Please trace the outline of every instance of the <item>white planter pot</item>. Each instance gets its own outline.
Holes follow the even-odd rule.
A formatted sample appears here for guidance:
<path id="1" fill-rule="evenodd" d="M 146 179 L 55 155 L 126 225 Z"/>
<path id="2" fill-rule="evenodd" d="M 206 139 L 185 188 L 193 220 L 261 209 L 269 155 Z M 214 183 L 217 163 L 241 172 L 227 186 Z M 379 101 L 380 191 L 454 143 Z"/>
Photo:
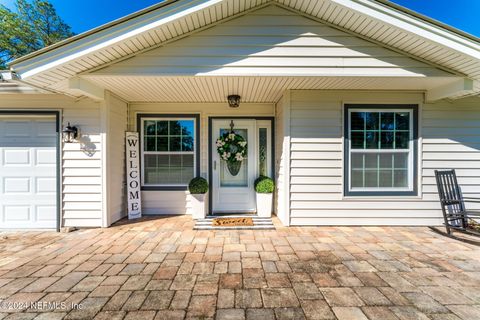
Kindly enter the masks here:
<path id="1" fill-rule="evenodd" d="M 195 219 L 204 219 L 206 216 L 206 204 L 205 200 L 206 198 L 206 194 L 190 194 L 190 201 L 192 209 L 192 218 Z"/>
<path id="2" fill-rule="evenodd" d="M 262 217 L 271 217 L 272 213 L 273 193 L 256 193 L 257 216 Z"/>

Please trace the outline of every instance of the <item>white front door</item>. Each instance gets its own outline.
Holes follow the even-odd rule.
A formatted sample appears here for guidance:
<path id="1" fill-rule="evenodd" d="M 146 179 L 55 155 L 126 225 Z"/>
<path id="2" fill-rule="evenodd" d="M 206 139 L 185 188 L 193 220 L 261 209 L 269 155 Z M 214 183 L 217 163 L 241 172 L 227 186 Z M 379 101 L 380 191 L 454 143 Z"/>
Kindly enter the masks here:
<path id="1" fill-rule="evenodd" d="M 55 116 L 0 116 L 0 228 L 55 228 L 57 219 L 57 144 L 56 121 Z"/>
<path id="2" fill-rule="evenodd" d="M 225 120 L 213 120 L 212 125 L 212 139 L 211 143 L 212 149 L 212 186 L 211 190 L 212 194 L 212 209 L 213 213 L 254 213 L 256 209 L 254 183 L 257 174 L 256 147 L 256 121 L 248 119 L 232 119 Z M 221 160 L 216 148 L 216 140 L 226 132 L 231 130 L 230 126 L 232 120 L 234 125 L 233 129 L 235 133 L 241 135 L 247 142 L 248 154 L 247 158 L 242 161 L 241 167 L 237 175 L 233 176 L 229 171 L 225 161 Z"/>

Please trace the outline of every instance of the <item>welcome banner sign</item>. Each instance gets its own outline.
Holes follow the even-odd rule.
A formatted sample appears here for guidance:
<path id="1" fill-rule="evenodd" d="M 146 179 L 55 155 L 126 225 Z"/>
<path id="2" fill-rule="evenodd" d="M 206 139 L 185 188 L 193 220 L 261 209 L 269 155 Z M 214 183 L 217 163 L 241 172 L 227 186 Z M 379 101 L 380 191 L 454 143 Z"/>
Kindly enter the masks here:
<path id="1" fill-rule="evenodd" d="M 139 136 L 138 132 L 126 132 L 126 164 L 127 186 L 128 215 L 128 219 L 135 219 L 141 217 L 141 195 L 140 182 L 139 153 Z"/>

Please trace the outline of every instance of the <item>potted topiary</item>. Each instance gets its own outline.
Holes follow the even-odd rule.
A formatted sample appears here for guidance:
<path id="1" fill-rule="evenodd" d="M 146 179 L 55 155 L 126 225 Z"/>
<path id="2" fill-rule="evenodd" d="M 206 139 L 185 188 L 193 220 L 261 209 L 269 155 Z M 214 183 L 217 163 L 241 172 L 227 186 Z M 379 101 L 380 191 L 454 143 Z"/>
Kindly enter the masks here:
<path id="1" fill-rule="evenodd" d="M 256 193 L 256 197 L 257 215 L 260 217 L 271 217 L 272 209 L 273 197 L 274 187 L 275 189 L 274 181 L 270 178 L 266 176 L 261 176 L 256 179 L 254 185 Z"/>
<path id="2" fill-rule="evenodd" d="M 188 187 L 190 194 L 190 202 L 192 206 L 192 219 L 201 219 L 205 218 L 206 214 L 205 202 L 206 194 L 209 190 L 209 186 L 207 180 L 201 177 L 196 177 L 191 180 Z"/>

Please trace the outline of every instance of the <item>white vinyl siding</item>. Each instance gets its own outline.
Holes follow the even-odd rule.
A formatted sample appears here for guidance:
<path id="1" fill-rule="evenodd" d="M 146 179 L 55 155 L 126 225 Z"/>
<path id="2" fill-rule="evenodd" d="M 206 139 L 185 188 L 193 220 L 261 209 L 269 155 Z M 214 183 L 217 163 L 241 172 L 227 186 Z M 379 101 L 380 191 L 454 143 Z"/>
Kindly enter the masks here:
<path id="1" fill-rule="evenodd" d="M 340 74 L 351 76 L 373 76 L 377 75 L 392 76 L 449 75 L 424 63 L 384 48 L 360 38 L 276 6 L 270 6 L 219 24 L 179 40 L 149 51 L 95 72 L 98 75 L 106 74 L 150 75 L 246 75 L 266 76 L 299 75 L 335 76 Z"/>
<path id="2" fill-rule="evenodd" d="M 129 129 L 133 131 L 137 130 L 137 114 L 160 114 L 164 115 L 173 114 L 185 114 L 189 115 L 196 114 L 200 114 L 200 176 L 208 179 L 208 118 L 215 116 L 249 117 L 258 116 L 274 116 L 274 104 L 259 104 L 241 103 L 240 107 L 235 109 L 229 108 L 227 102 L 224 103 L 133 103 L 129 105 Z M 142 208 L 144 214 L 190 214 L 190 204 L 187 198 L 188 191 L 154 191 L 146 190 L 142 192 Z"/>
<path id="3" fill-rule="evenodd" d="M 423 144 L 422 175 L 423 199 L 429 201 L 438 199 L 434 173 L 434 169 L 455 169 L 462 192 L 465 197 L 480 197 L 480 99 L 476 97 L 451 102 L 441 101 L 435 104 L 425 104 L 423 110 Z M 480 209 L 480 204 L 466 203 L 467 209 Z"/>
<path id="4" fill-rule="evenodd" d="M 475 98 L 451 102 L 441 102 L 434 104 L 423 104 L 423 93 L 410 93 L 319 91 L 291 91 L 291 111 L 290 194 L 290 216 L 292 225 L 438 225 L 442 223 L 442 217 L 438 199 L 433 170 L 437 169 L 454 168 L 458 170 L 459 182 L 464 193 L 472 196 L 480 190 L 480 119 L 478 113 L 479 100 Z M 415 104 L 420 105 L 419 116 L 419 153 L 418 166 L 419 174 L 418 182 L 419 196 L 381 197 L 345 197 L 343 193 L 343 103 L 348 104 L 360 103 Z"/>
<path id="5" fill-rule="evenodd" d="M 102 156 L 100 112 L 102 104 L 86 99 L 78 101 L 62 96 L 46 94 L 39 95 L 31 94 L 9 94 L 3 95 L 0 101 L 0 110 L 57 110 L 61 112 L 62 118 L 61 128 L 65 127 L 68 121 L 79 128 L 81 136 L 79 140 L 72 143 L 63 143 L 61 156 L 62 170 L 62 201 L 62 217 L 61 226 L 88 227 L 102 227 Z"/>
<path id="6" fill-rule="evenodd" d="M 276 6 L 270 6 L 215 25 L 208 29 L 191 34 L 187 37 L 141 53 L 135 56 L 84 75 L 89 80 L 117 93 L 128 101 L 197 102 L 223 102 L 226 96 L 236 90 L 241 94 L 243 102 L 265 102 L 276 103 L 285 89 L 390 89 L 417 90 L 451 81 L 452 74 L 337 29 Z M 163 90 L 152 90 L 152 88 L 163 88 Z"/>

